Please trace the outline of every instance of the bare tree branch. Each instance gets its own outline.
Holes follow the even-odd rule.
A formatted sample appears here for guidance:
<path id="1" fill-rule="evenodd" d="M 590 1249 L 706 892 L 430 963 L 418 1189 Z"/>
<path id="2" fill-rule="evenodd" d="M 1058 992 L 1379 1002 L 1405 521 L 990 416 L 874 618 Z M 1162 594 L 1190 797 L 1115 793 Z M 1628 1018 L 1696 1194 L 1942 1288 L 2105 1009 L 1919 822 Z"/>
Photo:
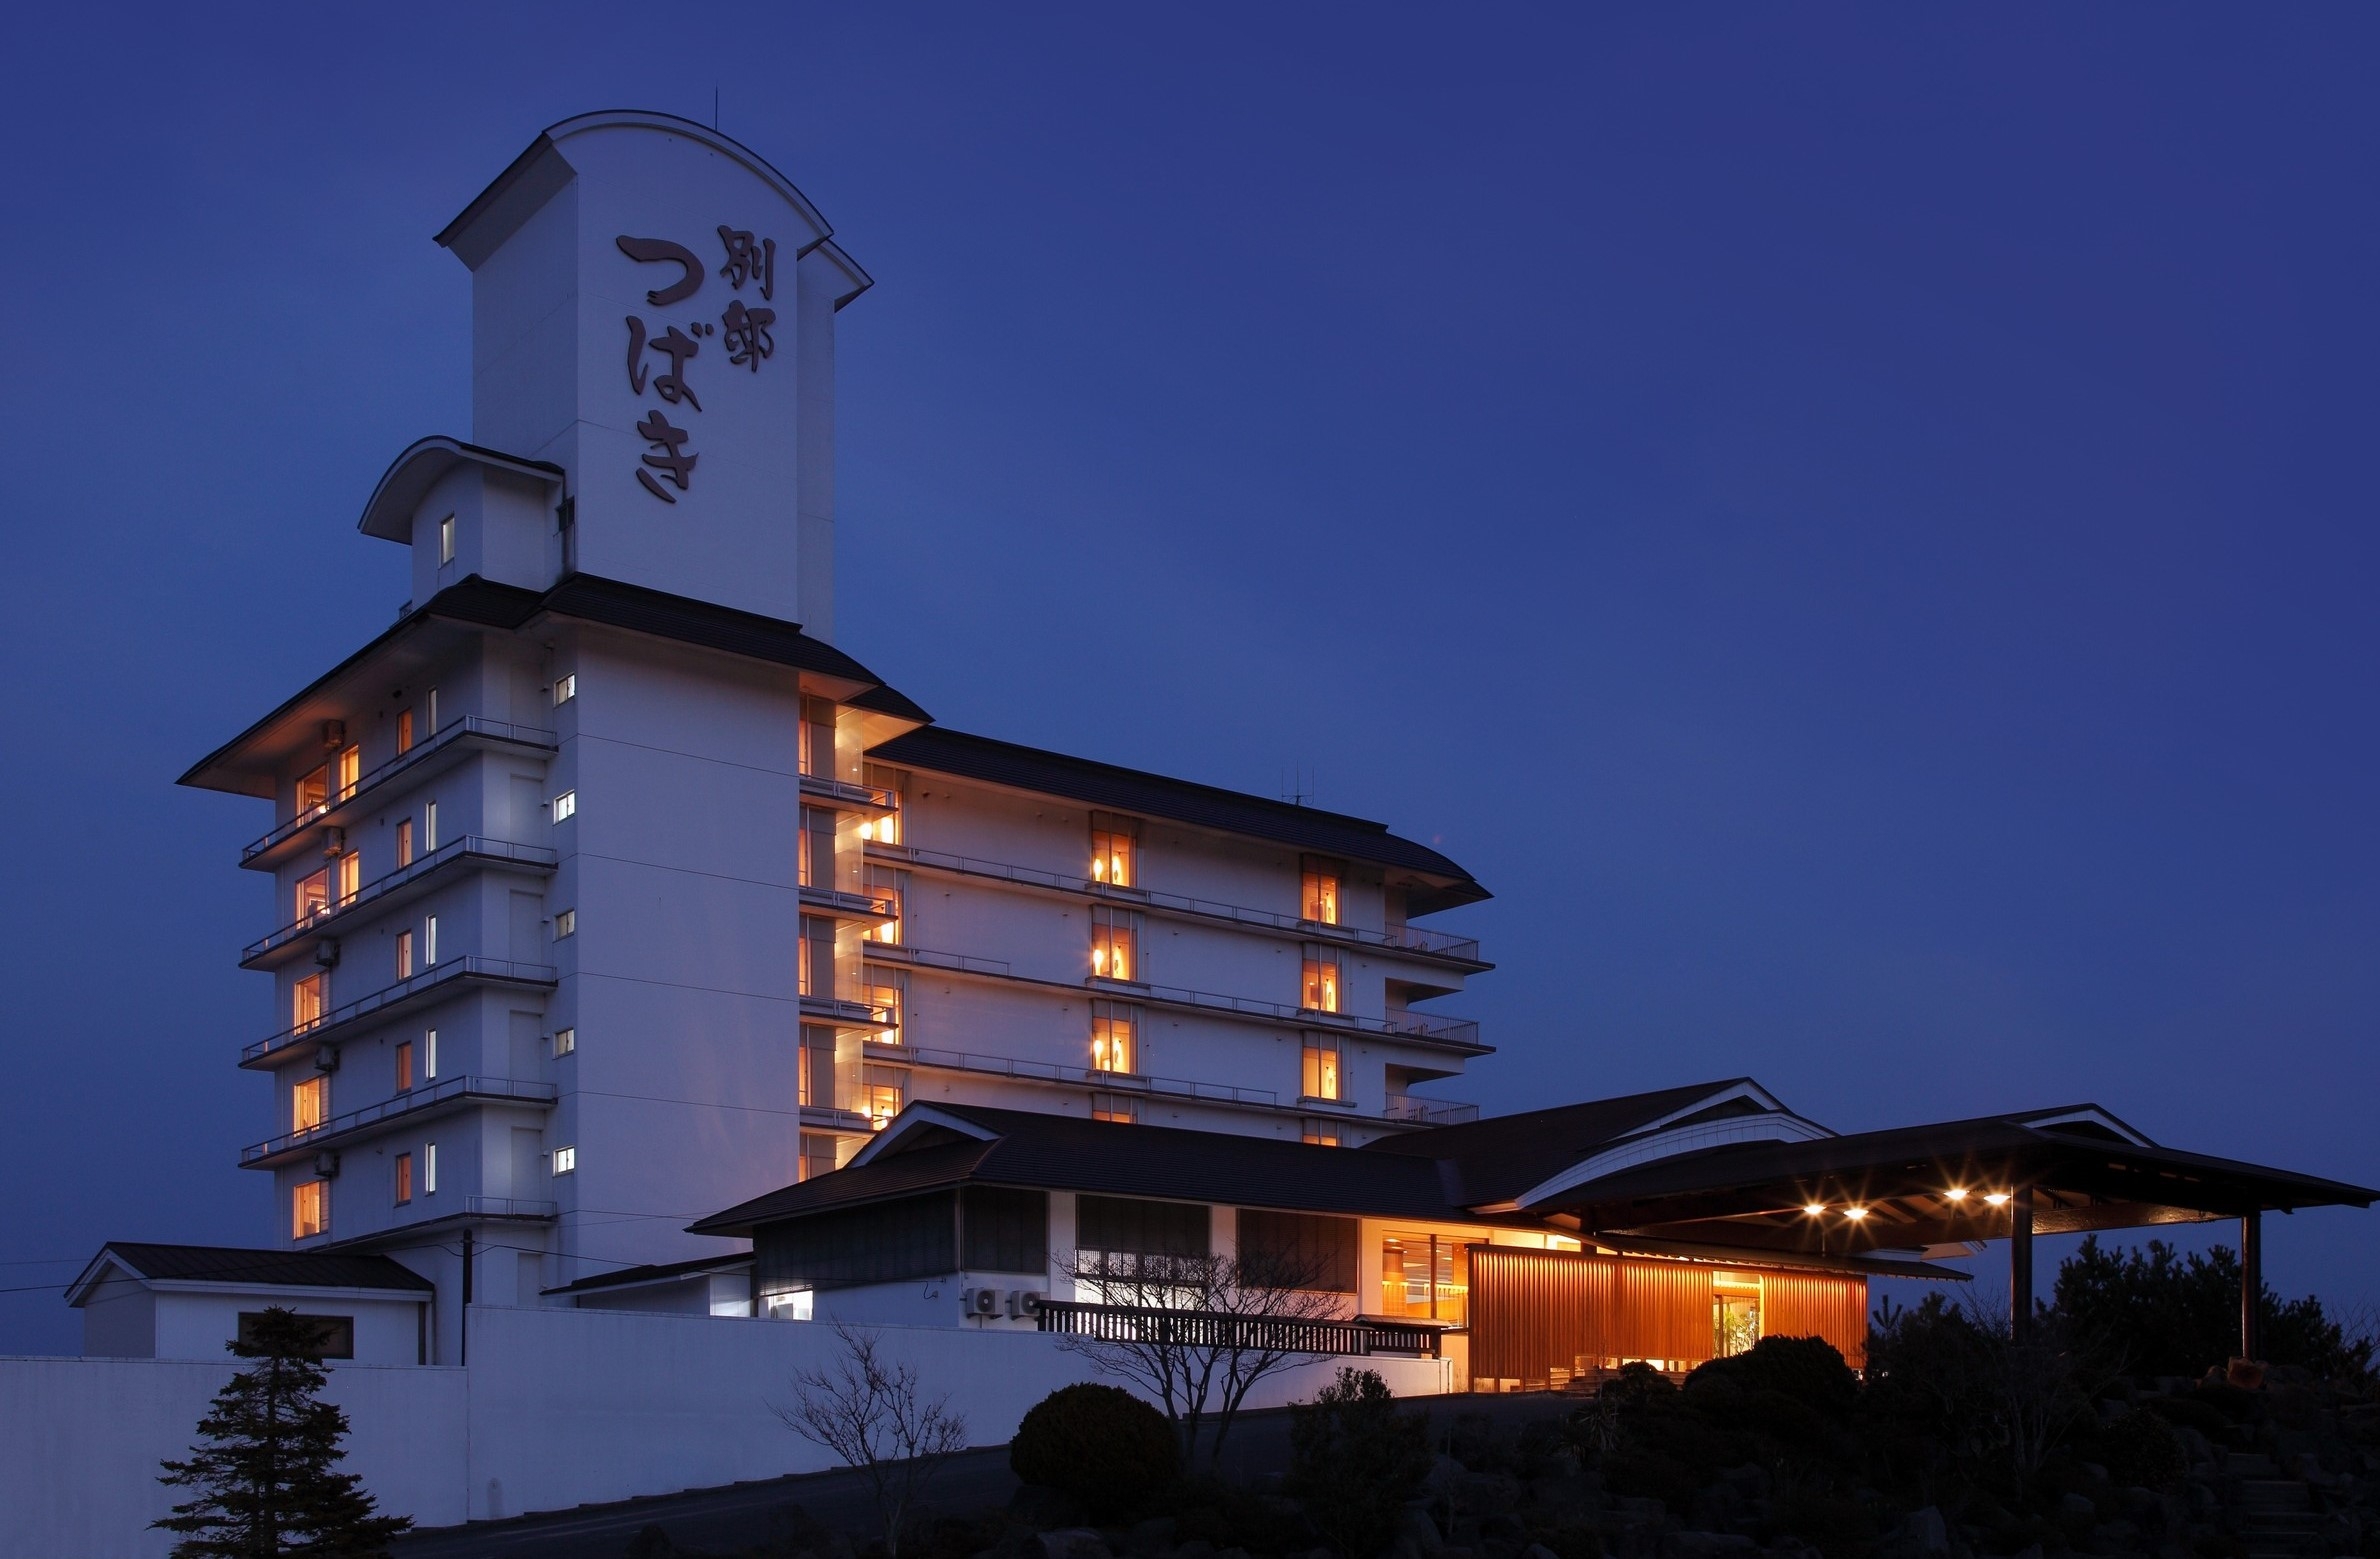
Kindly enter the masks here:
<path id="1" fill-rule="evenodd" d="M 773 1409 L 788 1427 L 860 1471 L 868 1482 L 884 1523 L 887 1554 L 897 1559 L 901 1535 L 924 1488 L 945 1458 L 966 1446 L 966 1419 L 949 1409 L 947 1396 L 922 1399 L 916 1369 L 907 1363 L 892 1364 L 881 1355 L 877 1335 L 839 1321 L 831 1324 L 842 1350 L 833 1364 L 794 1373 L 795 1403 Z"/>

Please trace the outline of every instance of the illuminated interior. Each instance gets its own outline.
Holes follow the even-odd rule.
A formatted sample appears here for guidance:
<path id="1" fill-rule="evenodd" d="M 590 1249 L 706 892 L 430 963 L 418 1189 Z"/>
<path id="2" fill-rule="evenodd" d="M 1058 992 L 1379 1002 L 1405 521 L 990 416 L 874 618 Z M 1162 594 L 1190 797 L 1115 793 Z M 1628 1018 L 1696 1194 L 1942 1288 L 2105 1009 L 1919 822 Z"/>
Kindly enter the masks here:
<path id="1" fill-rule="evenodd" d="M 1469 1257 L 1464 1244 L 1452 1238 L 1424 1233 L 1390 1232 L 1383 1237 L 1380 1314 L 1431 1319 L 1457 1324 L 1464 1323 L 1467 1313 Z"/>
<path id="2" fill-rule="evenodd" d="M 1137 1009 L 1126 1003 L 1094 1002 L 1092 1006 L 1091 1037 L 1093 1068 L 1101 1072 L 1131 1074 L 1137 1071 Z"/>
<path id="3" fill-rule="evenodd" d="M 321 1126 L 327 1115 L 327 1076 L 317 1074 L 294 1084 L 291 1090 L 291 1131 L 296 1132 L 310 1131 Z"/>
<path id="4" fill-rule="evenodd" d="M 1125 981 L 1137 979 L 1137 943 L 1138 917 L 1131 913 L 1098 907 L 1093 910 L 1092 943 L 1092 973 L 1097 977 Z"/>
<path id="5" fill-rule="evenodd" d="M 1307 856 L 1302 864 L 1301 919 L 1322 924 L 1335 925 L 1340 923 L 1341 874 L 1337 862 Z"/>
<path id="6" fill-rule="evenodd" d="M 328 1226 L 328 1182 L 320 1180 L 299 1182 L 292 1191 L 292 1239 L 303 1239 L 326 1234 Z"/>
<path id="7" fill-rule="evenodd" d="M 1337 1040 L 1331 1035 L 1307 1035 L 1303 1051 L 1302 1094 L 1306 1098 L 1337 1100 L 1342 1098 L 1341 1056 Z"/>
<path id="8" fill-rule="evenodd" d="M 1308 948 L 1304 959 L 1301 1006 L 1307 1010 L 1334 1013 L 1341 1011 L 1341 974 L 1335 950 Z"/>
<path id="9" fill-rule="evenodd" d="M 300 880 L 295 888 L 294 920 L 305 921 L 318 917 L 328 912 L 330 895 L 329 868 L 325 867 Z"/>
<path id="10" fill-rule="evenodd" d="M 1136 884 L 1137 824 L 1132 820 L 1094 812 L 1091 834 L 1091 876 L 1095 882 L 1114 887 L 1131 887 Z"/>
<path id="11" fill-rule="evenodd" d="M 320 1022 L 324 1012 L 325 976 L 319 972 L 297 979 L 292 985 L 292 1031 L 303 1031 Z"/>

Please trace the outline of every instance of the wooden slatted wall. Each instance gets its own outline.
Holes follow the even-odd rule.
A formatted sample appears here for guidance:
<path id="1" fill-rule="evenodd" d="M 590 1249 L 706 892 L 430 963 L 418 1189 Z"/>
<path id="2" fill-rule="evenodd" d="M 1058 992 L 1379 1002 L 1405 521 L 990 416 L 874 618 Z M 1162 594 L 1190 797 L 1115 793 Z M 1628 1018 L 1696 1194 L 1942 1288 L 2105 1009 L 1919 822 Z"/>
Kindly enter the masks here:
<path id="1" fill-rule="evenodd" d="M 1470 1253 L 1470 1369 L 1475 1382 L 1510 1381 L 1534 1387 L 1557 1385 L 1619 1359 L 1661 1359 L 1688 1365 L 1708 1359 L 1713 1349 L 1714 1268 L 1679 1262 L 1544 1251 L 1524 1248 L 1477 1246 Z M 1763 1272 L 1761 1329 L 1764 1335 L 1818 1335 L 1834 1345 L 1854 1368 L 1864 1365 L 1867 1295 L 1864 1277 L 1837 1274 Z"/>

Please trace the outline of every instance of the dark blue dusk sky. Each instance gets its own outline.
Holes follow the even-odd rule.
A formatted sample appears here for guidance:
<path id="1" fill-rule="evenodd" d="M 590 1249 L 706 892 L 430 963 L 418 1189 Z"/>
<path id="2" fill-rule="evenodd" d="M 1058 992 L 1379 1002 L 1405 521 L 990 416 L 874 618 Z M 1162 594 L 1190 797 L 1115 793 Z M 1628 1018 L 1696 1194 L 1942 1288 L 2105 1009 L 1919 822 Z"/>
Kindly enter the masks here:
<path id="1" fill-rule="evenodd" d="M 429 237 L 548 122 L 601 106 L 709 116 L 789 172 L 879 282 L 841 327 L 840 642 L 951 725 L 1270 794 L 1303 769 L 1317 800 L 1441 845 L 1498 893 L 1456 917 L 1502 966 L 1461 1000 L 1502 1052 L 1446 1091 L 1503 1110 L 1747 1072 L 1842 1129 L 2093 1098 L 2169 1143 L 2375 1183 L 2380 844 L 2375 794 L 2374 460 L 2380 19 L 2368 7 L 1572 8 L 707 6 L 289 8 L 49 6 L 12 23 L 0 304 L 7 340 L 0 630 L 7 1085 L 1 1103 L 0 1352 L 76 1345 L 58 1289 L 103 1237 L 265 1242 L 266 1180 L 233 1164 L 270 1126 L 263 1084 L 231 1063 L 271 1019 L 264 978 L 233 967 L 270 912 L 237 847 L 267 826 L 262 804 L 173 788 L 181 769 L 386 625 L 407 591 L 402 554 L 353 530 L 371 483 L 414 437 L 468 428 L 467 273 Z M 2274 1219 L 2268 1270 L 2283 1290 L 2380 1300 L 2374 1214 Z"/>

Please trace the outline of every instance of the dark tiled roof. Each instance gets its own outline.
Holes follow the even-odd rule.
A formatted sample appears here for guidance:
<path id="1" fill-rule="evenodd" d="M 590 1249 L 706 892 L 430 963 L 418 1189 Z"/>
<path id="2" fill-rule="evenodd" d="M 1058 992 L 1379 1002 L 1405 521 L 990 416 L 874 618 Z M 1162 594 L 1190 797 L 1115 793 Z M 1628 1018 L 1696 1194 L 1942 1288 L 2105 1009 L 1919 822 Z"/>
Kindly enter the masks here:
<path id="1" fill-rule="evenodd" d="M 540 1290 L 546 1295 L 571 1295 L 695 1276 L 749 1266 L 752 1258 L 748 1252 L 730 1252 L 718 1255 L 664 1264 L 645 1264 L 618 1269 L 581 1278 L 559 1287 Z"/>
<path id="2" fill-rule="evenodd" d="M 1408 913 L 1425 914 L 1490 897 L 1464 868 L 1433 849 L 1390 833 L 1385 824 L 937 727 L 926 727 L 881 743 L 870 755 L 886 762 L 1075 800 L 1097 808 L 1169 819 L 1219 831 L 1275 841 L 1320 854 L 1349 858 L 1417 874 L 1431 883 L 1410 893 Z"/>
<path id="3" fill-rule="evenodd" d="M 1452 1200 L 1435 1163 L 1262 1137 L 1093 1120 L 1039 1113 L 939 1104 L 932 1111 L 967 1121 L 997 1134 L 986 1142 L 942 1140 L 909 1150 L 895 1145 L 871 1161 L 788 1187 L 693 1224 L 694 1232 L 738 1234 L 783 1217 L 970 1182 L 1333 1213 L 1475 1221 Z"/>
<path id="4" fill-rule="evenodd" d="M 1730 1079 L 1596 1101 L 1590 1101 L 1379 1139 L 1362 1149 L 1370 1153 L 1424 1157 L 1448 1163 L 1457 1179 L 1456 1195 L 1470 1205 L 1490 1205 L 1509 1201 L 1622 1136 L 1746 1080 Z"/>
<path id="5" fill-rule="evenodd" d="M 145 1278 L 156 1280 L 337 1288 L 371 1288 L 428 1293 L 434 1284 L 387 1256 L 367 1253 L 311 1252 L 169 1244 L 111 1242 L 102 1248 L 101 1256 L 110 1255 Z"/>

